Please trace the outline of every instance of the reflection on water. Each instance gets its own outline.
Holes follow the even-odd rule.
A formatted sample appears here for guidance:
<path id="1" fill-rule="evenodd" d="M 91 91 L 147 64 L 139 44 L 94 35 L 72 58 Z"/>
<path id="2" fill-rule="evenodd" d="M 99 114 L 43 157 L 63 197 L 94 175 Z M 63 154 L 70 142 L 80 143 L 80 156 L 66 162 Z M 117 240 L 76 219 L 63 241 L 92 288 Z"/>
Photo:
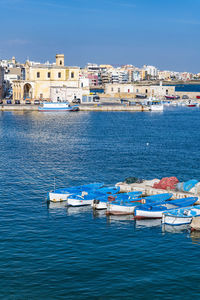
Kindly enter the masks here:
<path id="1" fill-rule="evenodd" d="M 190 233 L 190 235 L 191 239 L 194 244 L 200 244 L 200 231 L 195 231 L 197 230 L 193 231 Z"/>
<path id="2" fill-rule="evenodd" d="M 92 213 L 91 206 L 80 206 L 78 207 L 66 207 L 67 211 L 67 215 L 69 216 L 73 215 L 82 214 L 86 212 L 90 212 L 91 211 Z"/>
<path id="3" fill-rule="evenodd" d="M 161 224 L 161 219 L 146 219 L 142 220 L 136 220 L 136 228 L 147 227 L 151 227 L 160 226 Z"/>
<path id="4" fill-rule="evenodd" d="M 180 233 L 184 231 L 188 231 L 190 227 L 189 226 L 188 224 L 178 225 L 180 226 L 169 225 L 163 224 L 162 226 L 162 230 L 163 234 L 165 232 L 176 233 Z"/>
<path id="5" fill-rule="evenodd" d="M 67 203 L 66 201 L 60 202 L 55 202 L 47 201 L 47 208 L 51 210 L 62 209 L 66 208 L 66 203 Z"/>
<path id="6" fill-rule="evenodd" d="M 95 219 L 96 218 L 100 218 L 104 217 L 105 219 L 106 214 L 106 210 L 97 210 L 93 209 L 93 218 Z"/>
<path id="7" fill-rule="evenodd" d="M 133 215 L 110 215 L 106 217 L 108 218 L 107 219 L 108 223 L 113 223 L 125 221 L 134 221 L 134 219 Z"/>
<path id="8" fill-rule="evenodd" d="M 1 181 L 0 188 L 1 232 L 1 248 L 0 252 L 2 277 L 0 288 L 1 298 L 32 299 L 95 299 L 99 297 L 103 299 L 127 298 L 132 300 L 133 296 L 137 299 L 155 298 L 155 291 L 159 299 L 190 299 L 194 294 L 199 295 L 198 281 L 200 272 L 199 264 L 193 264 L 194 258 L 199 258 L 199 233 L 175 234 L 162 234 L 160 220 L 133 221 L 133 216 L 111 216 L 107 218 L 104 211 L 93 212 L 92 207 L 66 207 L 66 202 L 44 204 L 45 195 L 54 187 L 54 176 L 56 176 L 56 187 L 73 186 L 96 181 L 111 184 L 118 182 L 129 176 L 150 179 L 173 175 L 184 181 L 194 178 L 200 179 L 199 156 L 200 142 L 198 130 L 191 130 L 191 123 L 193 128 L 199 128 L 199 110 L 169 108 L 162 113 L 96 112 L 82 112 L 71 114 L 45 114 L 37 112 L 11 113 L 0 113 L 0 171 Z M 189 288 L 183 290 L 186 280 Z M 174 233 L 177 229 L 173 227 L 170 232 Z M 173 298 L 176 293 L 179 298 Z"/>

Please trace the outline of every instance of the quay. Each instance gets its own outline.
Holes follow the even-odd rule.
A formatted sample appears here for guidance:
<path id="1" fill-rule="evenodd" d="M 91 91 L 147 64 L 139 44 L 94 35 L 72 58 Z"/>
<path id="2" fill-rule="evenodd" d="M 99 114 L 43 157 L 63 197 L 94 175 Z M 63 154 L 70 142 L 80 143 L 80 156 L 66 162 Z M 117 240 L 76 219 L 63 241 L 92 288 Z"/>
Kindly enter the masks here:
<path id="1" fill-rule="evenodd" d="M 38 111 L 38 105 L 31 105 L 15 104 L 9 104 L 7 105 L 0 105 L 0 111 Z"/>
<path id="2" fill-rule="evenodd" d="M 80 112 L 81 111 L 125 111 L 136 112 L 149 111 L 148 107 L 147 107 L 140 105 L 129 106 L 125 105 L 117 105 L 111 104 L 103 105 L 97 104 L 94 104 L 90 105 L 79 105 Z M 0 105 L 0 111 L 38 111 L 38 105 L 34 105 L 16 104 L 11 104 L 9 105 Z"/>
<path id="3" fill-rule="evenodd" d="M 137 183 L 127 184 L 123 182 L 120 182 L 115 185 L 120 187 L 120 192 L 124 192 L 141 191 L 143 195 L 147 196 L 165 193 L 171 193 L 173 194 L 172 199 L 177 199 L 191 197 L 197 197 L 198 199 L 199 200 L 195 203 L 198 204 L 200 204 L 200 193 L 197 193 L 197 190 L 195 193 L 187 192 L 183 192 L 171 190 L 167 189 L 167 190 L 162 189 L 158 189 L 154 188 L 146 183 L 145 182 L 141 183 Z"/>

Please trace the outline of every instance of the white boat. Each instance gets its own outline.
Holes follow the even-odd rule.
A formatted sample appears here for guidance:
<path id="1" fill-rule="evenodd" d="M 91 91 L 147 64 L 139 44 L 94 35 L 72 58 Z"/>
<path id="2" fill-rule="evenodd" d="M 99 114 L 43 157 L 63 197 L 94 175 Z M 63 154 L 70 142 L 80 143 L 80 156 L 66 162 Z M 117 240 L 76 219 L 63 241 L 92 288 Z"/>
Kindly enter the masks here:
<path id="1" fill-rule="evenodd" d="M 76 207 L 79 206 L 86 206 L 91 205 L 94 198 L 94 196 L 91 196 L 87 194 L 82 193 L 82 195 L 72 195 L 68 197 L 67 201 L 67 205 L 70 206 Z"/>
<path id="2" fill-rule="evenodd" d="M 134 213 L 135 205 L 131 204 L 132 205 L 120 205 L 120 203 L 115 203 L 117 204 L 109 203 L 108 201 L 107 206 L 107 210 L 106 214 L 109 215 L 133 215 Z"/>
<path id="3" fill-rule="evenodd" d="M 130 192 L 122 194 L 114 195 L 112 198 L 112 195 L 102 196 L 104 197 L 99 197 L 95 199 L 94 200 L 91 205 L 93 209 L 98 210 L 103 210 L 107 209 L 107 202 L 110 202 L 118 200 L 129 200 L 134 199 L 138 197 L 143 193 L 139 191 L 133 191 L 135 192 Z"/>
<path id="4" fill-rule="evenodd" d="M 136 207 L 135 212 L 134 210 L 135 219 L 139 219 L 137 220 L 150 218 L 152 219 L 156 219 L 158 218 L 162 219 L 162 214 L 168 210 L 176 209 L 181 208 L 187 207 L 192 205 L 199 199 L 196 197 L 189 197 L 187 198 L 183 198 L 174 200 L 170 200 L 163 202 L 162 202 L 159 204 L 155 203 L 150 205 L 151 204 L 146 204 Z"/>
<path id="5" fill-rule="evenodd" d="M 141 205 L 141 201 L 136 199 L 131 199 L 131 201 L 129 200 L 123 200 L 119 201 L 107 202 L 107 209 L 106 214 L 109 215 L 133 215 L 134 213 L 134 211 L 137 205 Z"/>
<path id="6" fill-rule="evenodd" d="M 200 205 L 195 206 L 170 210 L 169 212 L 164 212 L 162 215 L 162 224 L 164 224 L 176 226 L 180 225 L 189 224 L 191 223 L 193 217 L 198 216 L 200 216 Z"/>
<path id="7" fill-rule="evenodd" d="M 91 205 L 93 209 L 98 210 L 103 210 L 107 209 L 107 200 L 103 201 L 101 201 L 98 199 L 94 199 Z"/>
<path id="8" fill-rule="evenodd" d="M 161 102 L 162 101 L 153 97 L 149 97 L 146 101 L 147 105 L 149 106 L 149 110 L 152 111 L 163 111 L 164 107 L 163 103 Z"/>
<path id="9" fill-rule="evenodd" d="M 67 101 L 50 102 L 44 101 L 41 106 L 38 107 L 38 110 L 41 111 L 78 111 L 79 109 L 80 108 L 76 105 L 71 106 L 69 102 Z"/>
<path id="10" fill-rule="evenodd" d="M 61 189 L 54 189 L 54 191 L 49 192 L 48 195 L 48 199 L 53 202 L 56 202 L 67 201 L 68 197 L 72 195 L 82 195 L 82 192 L 88 193 L 93 191 L 97 191 L 99 189 L 103 186 L 103 183 L 90 183 L 92 184 L 81 185 L 79 186 L 69 187 Z"/>

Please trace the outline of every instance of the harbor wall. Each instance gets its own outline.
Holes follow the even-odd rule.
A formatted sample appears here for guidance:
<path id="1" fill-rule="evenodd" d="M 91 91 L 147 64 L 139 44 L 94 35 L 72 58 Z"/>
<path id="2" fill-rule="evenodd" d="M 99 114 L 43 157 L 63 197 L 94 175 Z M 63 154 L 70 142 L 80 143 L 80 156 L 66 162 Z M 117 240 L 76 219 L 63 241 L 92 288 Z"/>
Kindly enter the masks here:
<path id="1" fill-rule="evenodd" d="M 130 106 L 124 105 L 100 105 L 95 104 L 91 105 L 80 105 L 79 107 L 80 111 L 129 111 L 136 112 L 149 111 L 149 108 L 141 105 Z M 38 106 L 36 105 L 23 105 L 19 104 L 21 105 L 0 105 L 0 111 L 38 111 Z"/>
<path id="2" fill-rule="evenodd" d="M 144 183 L 137 183 L 127 184 L 123 182 L 120 182 L 115 185 L 120 187 L 120 191 L 123 192 L 141 191 L 143 195 L 149 196 L 151 195 L 155 195 L 165 193 L 171 193 L 173 194 L 172 199 L 178 199 L 190 197 L 197 197 L 198 199 L 197 204 L 200 204 L 200 194 L 198 193 L 182 192 L 171 190 L 156 189 Z"/>

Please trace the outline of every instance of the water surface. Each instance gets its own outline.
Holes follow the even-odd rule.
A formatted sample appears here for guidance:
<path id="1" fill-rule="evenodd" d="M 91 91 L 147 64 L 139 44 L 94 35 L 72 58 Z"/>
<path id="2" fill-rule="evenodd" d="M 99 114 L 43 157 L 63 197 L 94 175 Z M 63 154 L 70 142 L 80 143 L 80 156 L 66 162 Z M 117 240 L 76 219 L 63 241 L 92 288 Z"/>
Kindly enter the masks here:
<path id="1" fill-rule="evenodd" d="M 198 234 L 191 236 L 187 230 L 161 227 L 159 221 L 135 222 L 130 217 L 120 218 L 114 217 L 106 218 L 103 212 L 94 214 L 90 208 L 66 208 L 64 204 L 46 204 L 46 192 L 53 189 L 54 177 L 56 175 L 56 186 L 61 187 L 99 181 L 110 184 L 120 181 L 129 176 L 151 179 L 166 176 L 177 176 L 179 180 L 200 179 L 199 159 L 200 140 L 199 136 L 200 112 L 198 108 L 167 108 L 163 113 L 99 112 L 55 113 L 27 112 L 22 113 L 0 112 L 0 174 L 1 178 L 0 191 L 1 230 L 0 245 L 0 276 L 0 293 L 2 299 L 162 299 L 200 299 L 200 258 L 200 238 Z"/>

